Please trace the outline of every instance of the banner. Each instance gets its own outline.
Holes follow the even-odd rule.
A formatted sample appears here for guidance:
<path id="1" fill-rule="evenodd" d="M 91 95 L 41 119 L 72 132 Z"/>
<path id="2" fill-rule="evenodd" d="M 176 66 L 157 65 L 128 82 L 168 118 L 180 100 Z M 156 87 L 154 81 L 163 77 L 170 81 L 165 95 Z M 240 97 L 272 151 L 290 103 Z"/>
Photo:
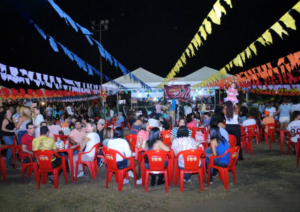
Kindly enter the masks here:
<path id="1" fill-rule="evenodd" d="M 190 97 L 190 85 L 173 85 L 167 86 L 169 85 L 164 85 L 164 94 L 166 99 L 189 99 Z"/>

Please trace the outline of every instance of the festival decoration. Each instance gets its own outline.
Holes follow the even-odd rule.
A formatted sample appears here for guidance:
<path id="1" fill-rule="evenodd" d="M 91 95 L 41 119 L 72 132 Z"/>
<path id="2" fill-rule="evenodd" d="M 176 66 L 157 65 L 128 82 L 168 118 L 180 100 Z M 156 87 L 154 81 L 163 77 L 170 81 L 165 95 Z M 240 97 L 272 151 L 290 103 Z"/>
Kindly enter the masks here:
<path id="1" fill-rule="evenodd" d="M 102 57 L 109 61 L 112 66 L 115 66 L 116 69 L 120 68 L 121 72 L 125 75 L 128 74 L 130 78 L 134 80 L 134 82 L 139 82 L 142 86 L 142 87 L 148 89 L 146 90 L 151 90 L 151 88 L 143 82 L 137 77 L 133 74 L 127 69 L 117 60 L 111 54 L 105 50 L 103 46 L 98 41 L 90 36 L 94 34 L 87 29 L 83 27 L 79 24 L 72 20 L 72 18 L 67 14 L 56 4 L 55 4 L 54 0 L 48 0 L 48 1 L 54 9 L 59 15 L 60 17 L 65 19 L 67 25 L 69 25 L 69 24 L 73 27 L 76 32 L 78 32 L 78 27 L 80 30 L 85 36 L 91 45 L 93 45 L 93 41 L 95 42 L 98 47 L 100 53 Z M 68 55 L 70 54 L 68 49 L 64 49 L 65 53 Z M 55 40 L 50 41 L 54 44 L 55 44 Z M 74 58 L 76 61 L 77 62 L 76 58 Z M 99 75 L 99 73 L 96 74 Z"/>
<path id="2" fill-rule="evenodd" d="M 288 28 L 295 30 L 296 30 L 295 20 L 294 19 L 290 14 L 291 10 L 295 10 L 300 13 L 300 0 L 292 9 L 286 13 L 274 24 L 268 29 L 257 39 L 252 43 L 243 51 L 239 54 L 231 61 L 222 68 L 219 71 L 219 72 L 213 75 L 209 78 L 198 84 L 193 86 L 193 88 L 200 87 L 208 86 L 208 84 L 222 79 L 226 77 L 227 73 L 227 69 L 229 72 L 230 70 L 233 66 L 239 67 L 243 67 L 243 65 L 246 61 L 246 59 L 251 59 L 253 55 L 257 55 L 257 51 L 256 46 L 259 43 L 265 46 L 273 44 L 273 40 L 271 32 L 272 29 L 275 32 L 283 39 L 282 34 L 284 34 L 288 35 L 287 31 L 283 29 L 281 22 Z"/>
<path id="3" fill-rule="evenodd" d="M 205 40 L 207 40 L 207 36 L 212 33 L 212 26 L 211 21 L 215 24 L 220 25 L 221 24 L 221 20 L 222 14 L 226 15 L 226 11 L 224 7 L 221 5 L 220 0 L 217 0 L 213 6 L 213 7 L 204 20 L 201 25 L 198 31 L 186 49 L 182 54 L 171 71 L 167 76 L 166 79 L 157 87 L 161 88 L 170 80 L 174 78 L 174 77 L 186 63 L 187 61 L 187 57 L 191 58 L 191 57 L 195 56 L 195 51 L 199 49 L 198 48 L 202 46 Z M 231 9 L 232 7 L 231 0 L 223 0 L 229 5 Z"/>

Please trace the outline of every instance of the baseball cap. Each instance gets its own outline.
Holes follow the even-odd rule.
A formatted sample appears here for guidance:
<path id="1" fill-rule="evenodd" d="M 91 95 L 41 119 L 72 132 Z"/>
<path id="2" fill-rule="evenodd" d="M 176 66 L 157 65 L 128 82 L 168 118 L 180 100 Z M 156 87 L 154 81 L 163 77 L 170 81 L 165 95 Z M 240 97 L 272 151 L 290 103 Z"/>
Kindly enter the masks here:
<path id="1" fill-rule="evenodd" d="M 105 125 L 105 120 L 103 119 L 101 119 L 97 122 L 100 124 Z"/>

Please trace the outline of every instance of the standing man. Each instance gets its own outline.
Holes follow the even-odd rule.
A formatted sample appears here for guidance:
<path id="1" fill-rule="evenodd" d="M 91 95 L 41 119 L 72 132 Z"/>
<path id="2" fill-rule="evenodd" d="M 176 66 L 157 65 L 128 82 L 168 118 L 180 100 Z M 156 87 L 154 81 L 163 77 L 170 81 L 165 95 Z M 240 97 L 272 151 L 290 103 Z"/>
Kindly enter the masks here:
<path id="1" fill-rule="evenodd" d="M 175 117 L 176 105 L 176 101 L 177 100 L 173 99 L 172 100 L 170 115 L 172 123 L 172 127 L 176 126 L 175 125 Z"/>
<path id="2" fill-rule="evenodd" d="M 98 105 L 96 102 L 94 109 L 94 115 L 100 117 L 101 117 L 100 110 Z"/>
<path id="3" fill-rule="evenodd" d="M 222 106 L 223 102 L 224 101 L 220 100 L 219 99 L 218 104 L 215 109 L 214 112 L 216 114 L 220 117 L 221 117 L 223 121 L 224 118 L 223 111 L 223 104 Z"/>
<path id="4" fill-rule="evenodd" d="M 122 108 L 122 111 L 121 111 L 124 118 L 124 127 L 128 126 L 127 125 L 126 119 L 127 113 L 126 105 L 124 104 Z"/>
<path id="5" fill-rule="evenodd" d="M 156 116 L 158 119 L 161 115 L 162 105 L 161 106 L 160 102 L 157 102 L 155 107 L 156 111 Z"/>
<path id="6" fill-rule="evenodd" d="M 92 104 L 88 109 L 88 115 L 89 117 L 93 117 L 94 115 L 94 109 Z"/>

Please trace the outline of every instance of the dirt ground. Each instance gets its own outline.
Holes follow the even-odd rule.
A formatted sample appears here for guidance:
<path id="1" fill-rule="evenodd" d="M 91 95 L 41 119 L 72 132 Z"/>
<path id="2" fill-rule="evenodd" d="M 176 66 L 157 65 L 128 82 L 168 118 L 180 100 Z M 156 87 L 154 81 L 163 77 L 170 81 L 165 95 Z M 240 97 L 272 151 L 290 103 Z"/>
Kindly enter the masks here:
<path id="1" fill-rule="evenodd" d="M 165 189 L 164 185 L 150 187 L 147 194 L 142 186 L 134 187 L 133 179 L 130 179 L 130 183 L 124 186 L 122 192 L 118 192 L 116 183 L 112 180 L 107 189 L 105 188 L 106 172 L 105 166 L 101 168 L 99 175 L 94 181 L 86 169 L 86 177 L 79 178 L 77 182 L 71 182 L 71 178 L 68 174 L 69 182 L 70 183 L 66 184 L 62 175 L 60 176 L 59 189 L 55 190 L 52 184 L 41 184 L 40 190 L 37 190 L 37 186 L 33 178 L 25 176 L 24 182 L 21 181 L 21 172 L 20 163 L 18 163 L 18 171 L 7 170 L 8 182 L 5 183 L 2 177 L 0 181 L 0 211 L 77 211 L 109 211 L 113 212 L 120 211 L 182 211 L 186 212 L 199 210 L 212 211 L 299 211 L 300 203 L 300 168 L 296 169 L 296 158 L 293 153 L 289 156 L 286 155 L 286 146 L 284 146 L 284 154 L 280 155 L 279 141 L 272 146 L 272 150 L 269 150 L 269 146 L 262 142 L 258 145 L 254 144 L 254 155 L 244 154 L 245 160 L 237 164 L 237 184 L 234 186 L 232 175 L 229 176 L 229 190 L 225 191 L 222 182 L 216 176 L 212 185 L 209 187 L 204 186 L 204 190 L 201 193 L 199 182 L 196 176 L 192 176 L 192 183 L 184 183 L 184 193 L 180 192 L 179 187 L 172 184 L 169 188 L 169 192 L 165 194 Z"/>

